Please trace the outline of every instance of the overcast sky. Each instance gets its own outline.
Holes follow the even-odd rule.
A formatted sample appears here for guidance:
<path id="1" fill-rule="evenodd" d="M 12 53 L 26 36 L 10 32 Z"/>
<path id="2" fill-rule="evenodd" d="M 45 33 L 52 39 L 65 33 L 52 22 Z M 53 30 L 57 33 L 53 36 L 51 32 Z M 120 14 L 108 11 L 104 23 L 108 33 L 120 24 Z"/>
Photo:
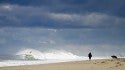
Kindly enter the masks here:
<path id="1" fill-rule="evenodd" d="M 36 49 L 42 51 L 46 51 L 52 49 L 69 51 L 75 54 L 80 55 L 86 56 L 88 52 L 90 52 L 91 51 L 94 55 L 99 56 L 104 56 L 116 54 L 117 55 L 123 55 L 125 56 L 125 11 L 125 0 L 0 0 L 0 54 L 13 54 L 17 52 L 18 50 L 26 48 L 31 48 Z"/>

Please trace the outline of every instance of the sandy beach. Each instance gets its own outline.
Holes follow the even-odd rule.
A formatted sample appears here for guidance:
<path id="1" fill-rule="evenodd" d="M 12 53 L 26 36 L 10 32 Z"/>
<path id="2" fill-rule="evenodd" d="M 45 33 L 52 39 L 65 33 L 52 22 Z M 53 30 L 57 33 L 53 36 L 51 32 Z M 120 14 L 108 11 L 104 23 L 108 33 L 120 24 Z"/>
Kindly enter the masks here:
<path id="1" fill-rule="evenodd" d="M 99 59 L 101 60 L 97 59 L 99 60 L 93 60 L 89 61 L 89 60 L 84 61 L 80 61 L 68 62 L 57 63 L 49 64 L 33 65 L 19 66 L 5 67 L 0 67 L 0 70 L 125 70 L 125 59 Z"/>

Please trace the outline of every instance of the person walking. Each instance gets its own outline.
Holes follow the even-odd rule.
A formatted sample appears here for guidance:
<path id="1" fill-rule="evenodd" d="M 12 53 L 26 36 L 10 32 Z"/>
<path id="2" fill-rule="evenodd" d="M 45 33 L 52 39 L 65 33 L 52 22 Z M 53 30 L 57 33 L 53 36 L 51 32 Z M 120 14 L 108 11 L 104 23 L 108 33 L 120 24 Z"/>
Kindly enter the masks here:
<path id="1" fill-rule="evenodd" d="M 92 57 L 91 51 L 88 55 L 89 59 L 90 61 Z"/>

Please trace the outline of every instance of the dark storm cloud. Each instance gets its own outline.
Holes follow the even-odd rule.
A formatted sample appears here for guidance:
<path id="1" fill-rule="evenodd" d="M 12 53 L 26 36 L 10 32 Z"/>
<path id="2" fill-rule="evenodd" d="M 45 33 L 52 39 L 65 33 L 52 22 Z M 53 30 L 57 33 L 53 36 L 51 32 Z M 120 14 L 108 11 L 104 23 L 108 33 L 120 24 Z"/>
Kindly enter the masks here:
<path id="1" fill-rule="evenodd" d="M 74 53 L 82 54 L 86 55 L 91 50 L 97 54 L 101 55 L 106 53 L 111 55 L 115 52 L 116 54 L 119 49 L 119 52 L 124 54 L 125 40 L 125 10 L 125 0 L 0 0 L 0 50 L 0 54 L 7 53 L 14 53 L 18 51 L 19 49 L 24 48 L 32 48 L 37 49 L 42 51 L 50 49 L 61 49 L 71 51 Z"/>
<path id="2" fill-rule="evenodd" d="M 125 1 L 123 0 L 85 0 L 0 0 L 0 27 L 33 27 L 52 28 L 116 28 L 120 29 L 125 27 L 125 12 L 124 8 L 125 6 Z"/>
<path id="3" fill-rule="evenodd" d="M 46 9 L 50 9 L 50 11 L 61 12 L 61 13 L 64 12 L 62 13 L 66 12 L 71 13 L 75 12 L 76 13 L 91 12 L 100 12 L 109 14 L 114 15 L 121 17 L 125 17 L 125 12 L 124 14 L 125 10 L 124 8 L 125 6 L 125 1 L 123 0 L 0 0 L 1 5 L 2 4 L 6 4 L 6 3 L 10 4 L 14 4 L 26 6 L 35 6 L 40 7 L 42 6 L 48 8 Z"/>

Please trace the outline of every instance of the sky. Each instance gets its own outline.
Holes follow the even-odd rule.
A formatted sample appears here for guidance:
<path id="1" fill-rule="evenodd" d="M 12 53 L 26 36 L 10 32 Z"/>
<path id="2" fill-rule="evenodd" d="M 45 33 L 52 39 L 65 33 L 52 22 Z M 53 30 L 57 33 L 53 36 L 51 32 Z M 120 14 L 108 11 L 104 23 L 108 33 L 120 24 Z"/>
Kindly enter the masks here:
<path id="1" fill-rule="evenodd" d="M 6 54 L 13 54 L 19 51 L 20 49 L 31 48 L 41 51 L 56 50 L 65 50 L 73 53 L 74 54 L 83 56 L 87 56 L 88 53 L 91 52 L 96 56 L 103 56 L 120 55 L 125 56 L 125 8 L 125 0 L 0 0 L 0 53 L 1 55 Z"/>

